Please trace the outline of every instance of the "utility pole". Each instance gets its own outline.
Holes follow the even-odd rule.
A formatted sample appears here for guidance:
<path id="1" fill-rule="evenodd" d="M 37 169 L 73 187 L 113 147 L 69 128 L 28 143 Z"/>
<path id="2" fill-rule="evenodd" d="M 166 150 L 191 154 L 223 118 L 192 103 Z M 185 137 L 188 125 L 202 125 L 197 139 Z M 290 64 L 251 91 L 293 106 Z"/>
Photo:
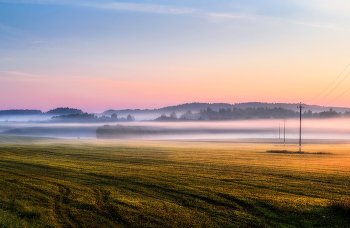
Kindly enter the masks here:
<path id="1" fill-rule="evenodd" d="M 284 147 L 285 145 L 285 124 L 286 120 L 284 120 Z"/>
<path id="2" fill-rule="evenodd" d="M 279 125 L 279 140 L 280 138 L 280 123 Z"/>
<path id="3" fill-rule="evenodd" d="M 300 124 L 299 139 L 299 152 L 301 152 L 301 122 L 302 112 L 302 108 L 305 108 L 303 107 L 302 106 L 300 101 L 300 106 L 296 107 L 299 108 L 300 108 Z"/>

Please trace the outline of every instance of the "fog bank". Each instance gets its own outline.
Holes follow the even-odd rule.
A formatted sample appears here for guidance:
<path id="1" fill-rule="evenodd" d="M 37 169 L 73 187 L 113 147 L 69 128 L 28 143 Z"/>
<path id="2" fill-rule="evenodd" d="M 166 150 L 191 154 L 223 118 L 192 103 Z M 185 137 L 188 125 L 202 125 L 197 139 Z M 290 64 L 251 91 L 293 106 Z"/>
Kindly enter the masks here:
<path id="1" fill-rule="evenodd" d="M 146 122 L 130 122 L 120 123 L 124 126 L 131 126 L 150 127 L 164 129 L 157 134 L 152 134 L 152 139 L 217 139 L 262 138 L 279 138 L 283 139 L 284 135 L 284 124 L 283 120 L 271 119 L 265 120 L 248 120 L 226 121 L 206 121 L 184 122 L 156 122 L 152 121 Z M 0 134 L 8 135 L 31 136 L 66 138 L 87 138 L 96 139 L 96 129 L 105 125 L 114 126 L 118 124 L 110 123 L 84 123 L 80 124 L 72 123 L 22 123 L 0 122 Z M 308 119 L 302 120 L 302 138 L 307 139 L 350 139 L 350 119 L 343 118 L 337 119 Z M 299 136 L 299 119 L 290 119 L 285 121 L 285 133 L 286 139 L 297 139 Z M 143 139 L 151 138 L 146 134 L 139 134 L 138 138 Z"/>

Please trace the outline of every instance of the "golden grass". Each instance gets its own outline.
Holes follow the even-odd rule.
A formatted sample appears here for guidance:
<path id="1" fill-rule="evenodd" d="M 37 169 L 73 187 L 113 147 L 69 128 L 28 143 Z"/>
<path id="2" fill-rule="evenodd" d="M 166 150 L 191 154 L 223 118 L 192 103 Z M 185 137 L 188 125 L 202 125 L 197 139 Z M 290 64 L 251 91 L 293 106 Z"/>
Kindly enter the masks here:
<path id="1" fill-rule="evenodd" d="M 269 150 L 282 150 L 295 151 L 297 147 L 290 145 L 285 147 L 279 144 L 214 142 L 103 140 L 57 140 L 56 142 L 30 139 L 30 143 L 6 144 L 0 145 L 0 227 L 188 227 L 335 227 L 345 227 L 349 224 L 348 187 L 350 183 L 350 144 L 308 144 L 302 149 L 309 154 L 279 153 L 265 153 Z M 331 154 L 312 154 L 321 151 Z"/>

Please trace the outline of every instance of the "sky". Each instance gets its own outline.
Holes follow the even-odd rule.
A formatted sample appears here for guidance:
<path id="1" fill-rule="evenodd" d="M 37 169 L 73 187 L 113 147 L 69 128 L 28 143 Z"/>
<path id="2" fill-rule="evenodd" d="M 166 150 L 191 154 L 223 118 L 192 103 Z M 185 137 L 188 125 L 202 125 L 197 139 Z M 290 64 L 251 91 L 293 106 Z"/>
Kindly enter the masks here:
<path id="1" fill-rule="evenodd" d="M 331 106 L 350 107 L 350 66 L 346 68 L 350 63 L 350 1 L 346 0 L 214 0 L 194 0 L 160 1 L 152 0 L 136 1 L 83 0 L 0 0 L 0 109 L 40 109 L 45 111 L 58 107 L 79 108 L 89 112 L 101 112 L 108 109 L 155 108 L 193 102 L 219 103 L 266 102 L 304 103 Z"/>

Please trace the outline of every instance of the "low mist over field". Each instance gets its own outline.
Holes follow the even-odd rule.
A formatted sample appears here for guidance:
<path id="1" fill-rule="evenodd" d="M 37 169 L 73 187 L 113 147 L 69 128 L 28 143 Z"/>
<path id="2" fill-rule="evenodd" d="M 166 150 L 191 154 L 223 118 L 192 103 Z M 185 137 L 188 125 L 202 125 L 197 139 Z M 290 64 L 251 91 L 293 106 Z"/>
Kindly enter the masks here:
<path id="1" fill-rule="evenodd" d="M 0 134 L 9 135 L 32 136 L 67 138 L 96 138 L 96 129 L 105 125 L 114 126 L 118 124 L 125 127 L 132 126 L 146 127 L 161 130 L 157 133 L 142 133 L 135 135 L 126 134 L 123 138 L 136 137 L 143 139 L 216 139 L 224 138 L 226 139 L 253 138 L 262 138 L 283 139 L 284 135 L 284 120 L 247 120 L 225 121 L 199 121 L 195 122 L 191 121 L 181 122 L 150 122 L 100 123 L 16 123 L 4 122 L 0 123 Z M 342 119 L 306 119 L 302 121 L 302 138 L 309 139 L 350 139 L 350 123 L 349 119 L 340 118 Z M 285 125 L 286 139 L 297 139 L 299 136 L 299 120 L 295 119 L 287 119 Z"/>
<path id="2" fill-rule="evenodd" d="M 220 103 L 216 104 L 198 103 L 185 104 L 157 109 L 137 110 L 108 110 L 102 113 L 86 113 L 79 109 L 69 108 L 58 108 L 45 112 L 38 110 L 6 110 L 0 111 L 0 118 L 10 118 L 0 122 L 0 134 L 8 135 L 71 138 L 88 138 L 92 139 L 101 138 L 125 138 L 156 139 L 229 139 L 251 138 L 262 139 L 266 138 L 275 139 L 295 139 L 299 137 L 300 117 L 296 104 L 275 104 L 253 102 L 233 105 Z M 302 139 L 348 139 L 350 126 L 350 110 L 345 108 L 314 106 L 305 106 L 302 115 Z M 183 111 L 187 108 L 192 108 L 192 110 Z"/>

